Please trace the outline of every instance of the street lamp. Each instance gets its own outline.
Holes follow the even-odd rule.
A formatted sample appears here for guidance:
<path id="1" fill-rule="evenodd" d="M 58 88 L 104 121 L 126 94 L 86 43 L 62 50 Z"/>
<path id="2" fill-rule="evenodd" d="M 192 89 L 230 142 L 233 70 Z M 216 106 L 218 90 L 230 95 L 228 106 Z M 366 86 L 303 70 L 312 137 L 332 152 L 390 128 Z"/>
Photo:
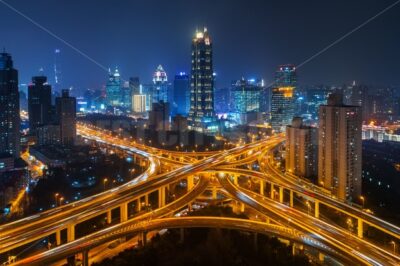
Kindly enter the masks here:
<path id="1" fill-rule="evenodd" d="M 362 207 L 364 210 L 365 204 L 365 197 L 364 196 L 360 196 L 360 200 L 362 201 Z"/>
<path id="2" fill-rule="evenodd" d="M 64 197 L 60 197 L 59 201 L 60 201 L 59 205 L 61 206 L 64 199 Z"/>
<path id="3" fill-rule="evenodd" d="M 389 243 L 393 245 L 393 254 L 397 253 L 396 252 L 396 242 L 394 241 L 392 241 Z"/>
<path id="4" fill-rule="evenodd" d="M 108 181 L 107 177 L 106 179 L 105 177 L 103 180 L 103 190 L 105 190 L 106 186 L 106 184 Z"/>
<path id="5" fill-rule="evenodd" d="M 57 206 L 59 193 L 55 193 L 55 206 Z"/>

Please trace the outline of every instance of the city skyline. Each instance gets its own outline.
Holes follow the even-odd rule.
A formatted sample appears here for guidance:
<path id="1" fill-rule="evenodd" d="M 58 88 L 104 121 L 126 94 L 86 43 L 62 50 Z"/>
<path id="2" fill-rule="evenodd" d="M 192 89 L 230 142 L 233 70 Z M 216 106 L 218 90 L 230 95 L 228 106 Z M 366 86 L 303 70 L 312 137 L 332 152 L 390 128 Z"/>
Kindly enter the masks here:
<path id="1" fill-rule="evenodd" d="M 132 76 L 139 76 L 145 82 L 151 79 L 151 75 L 155 67 L 162 64 L 169 75 L 189 70 L 190 47 L 185 40 L 191 37 L 196 28 L 208 27 L 215 41 L 215 71 L 218 75 L 217 86 L 228 86 L 232 80 L 245 76 L 265 79 L 267 83 L 272 81 L 276 65 L 291 63 L 295 65 L 300 64 L 328 45 L 390 5 L 393 1 L 340 3 L 322 6 L 316 2 L 312 3 L 310 10 L 298 3 L 292 3 L 296 8 L 283 11 L 284 4 L 272 3 L 267 4 L 262 1 L 253 1 L 243 9 L 241 1 L 231 1 L 229 6 L 220 3 L 205 2 L 201 7 L 192 2 L 185 5 L 183 1 L 175 1 L 171 3 L 157 3 L 164 12 L 154 8 L 156 4 L 128 3 L 128 8 L 118 5 L 109 6 L 107 1 L 100 1 L 95 8 L 92 1 L 87 1 L 78 6 L 71 4 L 62 4 L 62 9 L 47 1 L 43 0 L 34 4 L 8 3 L 17 10 L 75 47 L 106 68 L 118 66 L 125 80 Z M 398 85 L 396 63 L 397 59 L 395 28 L 397 19 L 395 7 L 374 20 L 304 66 L 299 70 L 300 84 L 342 84 L 354 80 L 373 85 Z M 1 45 L 10 53 L 14 55 L 14 60 L 20 67 L 20 81 L 25 84 L 42 66 L 49 77 L 50 84 L 54 84 L 54 64 L 56 60 L 65 87 L 73 86 L 77 88 L 99 88 L 105 84 L 106 71 L 98 66 L 30 22 L 3 4 L 0 15 L 13 23 L 13 30 L 2 25 L 5 38 Z M 103 17 L 104 21 L 95 21 L 100 24 L 91 32 L 94 21 L 85 15 L 90 11 L 96 16 Z M 46 4 L 52 11 L 43 16 L 36 15 L 42 13 L 41 4 Z M 168 14 L 174 11 L 181 15 L 171 21 Z M 237 65 L 231 64 L 233 57 L 242 63 Z M 183 12 L 185 6 L 193 7 L 193 11 Z M 68 15 L 72 13 L 79 19 L 72 21 Z M 131 10 L 136 10 L 135 15 L 125 14 Z M 226 22 L 220 23 L 221 17 L 228 18 Z M 80 37 L 90 33 L 90 39 Z M 205 15 L 205 9 L 210 9 L 209 15 Z M 56 59 L 55 49 L 60 49 Z M 368 64 L 364 63 L 365 57 L 369 59 Z M 122 15 L 111 16 L 115 12 Z M 62 18 L 50 22 L 55 17 Z M 372 41 L 372 36 L 380 42 Z M 236 14 L 242 14 L 238 20 Z M 29 45 L 24 38 L 29 38 Z M 79 27 L 79 22 L 85 26 Z M 379 67 L 384 64 L 385 68 Z"/>

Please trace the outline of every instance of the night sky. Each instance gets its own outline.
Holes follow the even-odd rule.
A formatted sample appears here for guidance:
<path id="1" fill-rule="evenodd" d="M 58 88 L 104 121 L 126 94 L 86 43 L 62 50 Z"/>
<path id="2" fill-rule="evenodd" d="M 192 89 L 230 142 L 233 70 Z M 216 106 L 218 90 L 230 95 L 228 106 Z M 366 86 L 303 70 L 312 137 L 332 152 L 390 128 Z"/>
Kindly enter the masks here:
<path id="1" fill-rule="evenodd" d="M 302 1 L 232 0 L 165 0 L 161 1 L 93 0 L 72 1 L 68 0 L 5 0 L 12 6 L 83 52 L 107 68 L 118 66 L 123 77 L 139 76 L 142 82 L 150 82 L 152 74 L 158 64 L 162 64 L 172 81 L 174 73 L 189 70 L 191 39 L 197 27 L 207 26 L 214 43 L 214 69 L 218 75 L 217 86 L 226 86 L 233 80 L 243 76 L 264 78 L 271 81 L 277 65 L 287 63 L 299 64 L 394 2 L 396 0 L 366 0 L 328 1 L 314 0 Z M 400 85 L 400 8 L 399 4 L 298 70 L 300 84 L 341 84 L 354 80 L 373 85 Z M 14 57 L 14 63 L 20 74 L 20 83 L 28 82 L 41 66 L 53 82 L 52 66 L 54 59 L 53 49 L 60 48 L 63 54 L 61 62 L 63 85 L 79 88 L 98 88 L 106 82 L 107 72 L 7 7 L 0 2 L 0 44 Z"/>

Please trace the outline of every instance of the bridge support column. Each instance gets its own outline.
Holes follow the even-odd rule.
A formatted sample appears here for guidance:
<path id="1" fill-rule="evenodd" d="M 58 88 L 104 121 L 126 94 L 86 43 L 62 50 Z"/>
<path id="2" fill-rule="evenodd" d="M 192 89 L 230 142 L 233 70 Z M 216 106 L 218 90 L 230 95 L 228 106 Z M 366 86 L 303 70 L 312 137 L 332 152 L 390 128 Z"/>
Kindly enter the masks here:
<path id="1" fill-rule="evenodd" d="M 315 209 L 315 218 L 319 218 L 319 201 L 316 200 L 315 203 L 315 207 L 314 205 Z"/>
<path id="2" fill-rule="evenodd" d="M 75 240 L 75 225 L 73 224 L 71 224 L 67 226 L 67 242 L 70 242 Z"/>
<path id="3" fill-rule="evenodd" d="M 244 203 L 240 203 L 240 211 L 243 213 L 245 211 L 245 207 Z"/>
<path id="4" fill-rule="evenodd" d="M 84 250 L 82 253 L 82 266 L 89 266 L 89 250 Z"/>
<path id="5" fill-rule="evenodd" d="M 260 180 L 260 194 L 263 195 L 264 195 L 264 191 L 265 183 L 263 180 Z"/>
<path id="6" fill-rule="evenodd" d="M 289 206 L 291 207 L 295 206 L 293 204 L 293 195 L 294 197 L 293 192 L 294 191 L 290 190 L 290 195 Z"/>
<path id="7" fill-rule="evenodd" d="M 318 258 L 320 262 L 324 262 L 325 256 L 323 253 L 319 252 L 318 257 Z"/>
<path id="8" fill-rule="evenodd" d="M 188 191 L 192 190 L 192 189 L 194 186 L 194 177 L 192 176 L 188 176 L 187 179 L 187 189 Z"/>
<path id="9" fill-rule="evenodd" d="M 120 221 L 123 222 L 127 221 L 128 220 L 128 216 L 127 203 L 124 203 L 120 205 Z"/>
<path id="10" fill-rule="evenodd" d="M 136 202 L 136 206 L 137 212 L 140 212 L 141 210 L 141 203 L 140 198 L 139 198 L 135 200 Z"/>
<path id="11" fill-rule="evenodd" d="M 61 230 L 57 230 L 59 231 L 56 231 L 56 246 L 59 246 L 61 243 Z"/>
<path id="12" fill-rule="evenodd" d="M 295 256 L 296 254 L 296 243 L 293 243 L 292 246 L 292 255 Z"/>
<path id="13" fill-rule="evenodd" d="M 283 187 L 279 187 L 279 202 L 282 203 L 283 203 L 284 193 L 284 188 Z"/>
<path id="14" fill-rule="evenodd" d="M 275 190 L 274 189 L 274 185 L 275 184 L 271 183 L 271 187 L 270 194 L 271 199 L 274 199 Z"/>
<path id="15" fill-rule="evenodd" d="M 148 206 L 149 204 L 149 196 L 147 193 L 145 196 L 145 206 Z"/>
<path id="16" fill-rule="evenodd" d="M 144 247 L 147 243 L 147 232 L 145 231 L 143 232 L 142 233 L 142 241 Z"/>
<path id="17" fill-rule="evenodd" d="M 166 201 L 165 197 L 166 198 L 165 188 L 164 186 L 160 188 L 159 187 L 159 192 L 158 196 L 159 194 L 158 201 L 159 202 L 158 206 L 161 207 L 165 206 Z"/>
<path id="18" fill-rule="evenodd" d="M 359 238 L 363 238 L 363 220 L 359 218 L 358 221 L 358 229 L 357 227 L 358 236 Z"/>
<path id="19" fill-rule="evenodd" d="M 270 224 L 270 218 L 268 216 L 266 219 L 266 223 L 269 224 Z"/>
<path id="20" fill-rule="evenodd" d="M 110 211 L 107 211 L 107 224 L 111 224 L 112 222 L 112 210 L 108 210 Z"/>
<path id="21" fill-rule="evenodd" d="M 215 201 L 217 198 L 217 187 L 215 186 L 213 186 L 212 191 L 212 197 Z"/>

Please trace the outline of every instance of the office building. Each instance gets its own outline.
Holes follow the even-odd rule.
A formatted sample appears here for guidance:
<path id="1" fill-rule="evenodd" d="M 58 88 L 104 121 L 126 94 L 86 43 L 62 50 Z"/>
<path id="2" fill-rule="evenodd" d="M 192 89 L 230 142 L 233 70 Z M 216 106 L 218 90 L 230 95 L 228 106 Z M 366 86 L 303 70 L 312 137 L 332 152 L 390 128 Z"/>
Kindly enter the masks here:
<path id="1" fill-rule="evenodd" d="M 233 110 L 232 110 L 236 117 L 238 124 L 245 124 L 252 121 L 247 121 L 247 114 L 252 113 L 256 113 L 260 111 L 260 94 L 262 90 L 263 84 L 261 80 L 258 81 L 253 79 L 249 80 L 243 79 L 237 80 L 232 82 L 231 90 Z"/>
<path id="2" fill-rule="evenodd" d="M 132 108 L 132 89 L 129 82 L 124 82 L 124 83 L 121 88 L 121 99 L 120 106 L 130 111 Z"/>
<path id="3" fill-rule="evenodd" d="M 56 98 L 56 114 L 58 122 L 60 126 L 61 143 L 65 145 L 72 145 L 75 143 L 76 135 L 76 99 L 69 96 L 69 90 L 62 90 L 62 96 Z"/>
<path id="4" fill-rule="evenodd" d="M 137 94 L 132 96 L 133 100 L 132 99 L 133 104 L 132 107 L 133 107 L 132 111 L 135 113 L 142 113 L 146 112 L 146 95 L 142 94 Z"/>
<path id="5" fill-rule="evenodd" d="M 173 117 L 172 122 L 172 130 L 175 131 L 186 131 L 188 128 L 188 122 L 187 117 L 185 117 L 181 115 L 176 115 L 178 116 Z"/>
<path id="6" fill-rule="evenodd" d="M 362 119 L 361 108 L 358 106 L 349 106 L 343 104 L 343 95 L 339 93 L 333 93 L 329 95 L 327 105 L 321 105 L 319 109 L 319 122 L 318 139 L 319 143 L 318 154 L 318 181 L 320 185 L 332 191 L 333 195 L 342 200 L 352 200 L 359 197 L 361 193 L 361 187 L 362 133 Z"/>
<path id="7" fill-rule="evenodd" d="M 172 111 L 172 115 L 182 115 L 187 116 L 189 112 L 190 106 L 190 82 L 189 77 L 186 73 L 182 72 L 175 76 L 173 88 L 173 98 Z"/>
<path id="8" fill-rule="evenodd" d="M 155 130 L 160 131 L 166 131 L 170 129 L 170 118 L 169 113 L 170 115 L 169 103 L 168 103 L 161 101 L 160 102 L 152 104 L 152 109 L 149 113 L 149 127 Z"/>
<path id="9" fill-rule="evenodd" d="M 277 71 L 275 77 L 275 82 L 271 92 L 271 125 L 274 130 L 279 131 L 283 131 L 286 125 L 290 124 L 293 117 L 295 113 L 295 91 L 297 80 L 295 68 L 293 65 L 281 65 Z"/>
<path id="10" fill-rule="evenodd" d="M 121 106 L 122 104 L 122 98 L 121 85 L 120 74 L 118 70 L 118 68 L 116 68 L 113 74 L 110 69 L 108 79 L 106 86 L 106 101 L 108 106 L 117 107 Z"/>
<path id="11" fill-rule="evenodd" d="M 303 125 L 302 117 L 294 117 L 291 124 L 286 127 L 286 142 L 285 161 L 286 171 L 287 171 L 301 177 L 312 179 L 317 176 L 317 166 L 318 162 L 317 157 L 317 129 L 313 127 Z"/>
<path id="12" fill-rule="evenodd" d="M 29 124 L 30 132 L 35 135 L 37 127 L 50 123 L 52 118 L 51 95 L 51 86 L 47 82 L 47 77 L 43 76 L 36 76 L 32 78 L 32 83 L 28 87 L 28 104 Z"/>
<path id="13" fill-rule="evenodd" d="M 153 103 L 157 103 L 161 101 L 166 102 L 164 103 L 169 102 L 170 98 L 169 91 L 169 87 L 167 73 L 166 73 L 161 65 L 159 65 L 153 75 L 153 86 L 152 99 Z"/>
<path id="14" fill-rule="evenodd" d="M 207 133 L 216 133 L 218 130 L 218 126 L 216 123 L 214 108 L 214 87 L 213 66 L 212 41 L 206 27 L 203 31 L 197 31 L 195 36 L 192 41 L 191 64 L 191 75 L 190 79 L 191 85 L 190 108 L 188 119 L 189 125 L 189 129 Z"/>
<path id="15" fill-rule="evenodd" d="M 16 158 L 19 157 L 20 149 L 20 117 L 19 102 L 18 79 L 18 71 L 13 67 L 13 63 L 11 55 L 5 52 L 0 53 L 0 153 L 9 153 Z"/>

